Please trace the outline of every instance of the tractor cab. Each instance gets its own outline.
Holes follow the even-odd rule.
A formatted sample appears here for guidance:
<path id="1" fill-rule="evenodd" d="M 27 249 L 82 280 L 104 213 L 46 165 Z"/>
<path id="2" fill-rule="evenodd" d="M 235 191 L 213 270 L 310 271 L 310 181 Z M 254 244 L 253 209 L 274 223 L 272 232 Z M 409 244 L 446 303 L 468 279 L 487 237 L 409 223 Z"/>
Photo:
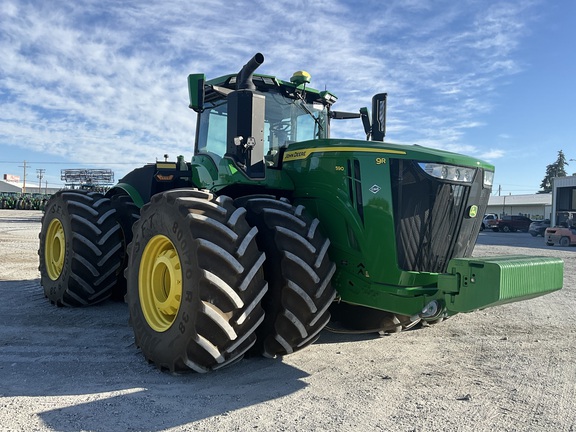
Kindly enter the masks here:
<path id="1" fill-rule="evenodd" d="M 198 114 L 198 118 L 195 153 L 209 155 L 217 164 L 222 157 L 228 157 L 251 178 L 260 178 L 264 176 L 265 167 L 278 168 L 281 161 L 281 153 L 290 143 L 317 139 L 328 138 L 330 104 L 336 101 L 336 97 L 328 92 L 319 92 L 305 87 L 310 81 L 310 75 L 303 71 L 295 73 L 290 82 L 283 82 L 272 76 L 253 76 L 252 72 L 263 62 L 263 56 L 258 54 L 236 75 L 228 75 L 205 82 L 203 74 L 190 75 L 188 79 L 191 99 L 191 106 Z"/>
<path id="2" fill-rule="evenodd" d="M 282 155 L 290 143 L 330 138 L 330 119 L 362 118 L 368 138 L 375 130 L 374 137 L 382 136 L 385 110 L 385 94 L 379 95 L 374 123 L 380 126 L 373 128 L 365 107 L 357 113 L 334 112 L 331 108 L 338 98 L 328 91 L 320 91 L 307 87 L 310 82 L 310 75 L 304 71 L 295 72 L 288 83 L 273 76 L 252 74 L 264 60 L 263 54 L 256 54 L 237 75 L 229 75 L 206 81 L 204 74 L 193 74 L 188 77 L 190 107 L 198 113 L 196 136 L 195 155 L 206 155 L 218 166 L 223 156 L 233 161 L 235 167 L 252 179 L 264 179 L 266 168 L 281 169 Z"/>
<path id="3" fill-rule="evenodd" d="M 265 162 L 268 167 L 278 167 L 280 151 L 293 142 L 304 141 L 329 137 L 328 122 L 329 104 L 316 94 L 301 88 L 282 85 L 276 78 L 264 77 L 255 77 L 254 81 L 259 84 L 256 91 L 239 90 L 226 94 L 210 87 L 207 93 L 208 97 L 203 110 L 199 113 L 195 153 L 207 154 L 217 159 L 227 155 L 254 172 L 262 171 L 258 164 Z M 224 86 L 235 86 L 236 77 L 228 77 Z"/>

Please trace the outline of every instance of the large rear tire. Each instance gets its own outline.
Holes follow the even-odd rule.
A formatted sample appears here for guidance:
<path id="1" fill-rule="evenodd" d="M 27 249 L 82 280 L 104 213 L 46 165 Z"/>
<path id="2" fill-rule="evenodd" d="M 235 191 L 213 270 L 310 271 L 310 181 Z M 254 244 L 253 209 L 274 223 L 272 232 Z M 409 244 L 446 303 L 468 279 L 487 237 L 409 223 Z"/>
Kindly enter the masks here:
<path id="1" fill-rule="evenodd" d="M 330 319 L 329 307 L 337 294 L 329 283 L 335 271 L 335 266 L 330 260 L 327 253 L 330 242 L 319 232 L 319 221 L 308 216 L 302 206 L 295 207 L 288 203 L 269 196 L 251 196 L 237 199 L 236 204 L 244 207 L 248 210 L 247 219 L 250 224 L 258 228 L 258 247 L 267 254 L 263 272 L 270 288 L 264 299 L 263 304 L 266 314 L 264 322 L 257 332 L 258 340 L 252 352 L 269 357 L 288 354 L 303 348 L 314 342 Z"/>
<path id="2" fill-rule="evenodd" d="M 140 220 L 134 226 L 132 242 L 129 246 L 129 260 L 127 270 L 127 301 L 136 344 L 148 360 L 159 368 L 174 371 L 187 371 L 206 372 L 229 364 L 239 359 L 252 347 L 256 340 L 256 329 L 264 319 L 261 301 L 267 289 L 262 267 L 266 256 L 258 250 L 256 242 L 257 229 L 250 227 L 245 219 L 246 209 L 236 207 L 231 199 L 224 196 L 216 197 L 207 192 L 194 189 L 177 189 L 155 195 L 141 210 Z"/>
<path id="3" fill-rule="evenodd" d="M 109 298 L 117 280 L 122 257 L 120 228 L 115 218 L 115 210 L 111 205 L 109 200 L 99 193 L 70 190 L 56 192 L 47 203 L 42 221 L 39 250 L 41 281 L 46 297 L 53 303 L 59 306 L 86 306 L 98 303 Z"/>

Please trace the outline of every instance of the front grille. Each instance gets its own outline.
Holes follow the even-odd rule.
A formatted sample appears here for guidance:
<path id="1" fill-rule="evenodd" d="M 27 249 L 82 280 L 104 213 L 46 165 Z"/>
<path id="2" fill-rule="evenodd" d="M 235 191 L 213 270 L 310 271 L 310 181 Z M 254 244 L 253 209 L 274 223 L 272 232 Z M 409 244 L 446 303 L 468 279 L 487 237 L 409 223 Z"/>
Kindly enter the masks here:
<path id="1" fill-rule="evenodd" d="M 445 182 L 426 174 L 415 161 L 398 159 L 392 159 L 391 164 L 391 177 L 395 225 L 397 257 L 401 270 L 444 273 L 451 258 L 471 256 L 483 215 L 486 209 L 490 190 L 482 187 L 483 172 L 478 168 L 472 184 L 458 184 Z M 477 217 L 473 218 L 468 215 L 471 204 L 478 206 Z"/>

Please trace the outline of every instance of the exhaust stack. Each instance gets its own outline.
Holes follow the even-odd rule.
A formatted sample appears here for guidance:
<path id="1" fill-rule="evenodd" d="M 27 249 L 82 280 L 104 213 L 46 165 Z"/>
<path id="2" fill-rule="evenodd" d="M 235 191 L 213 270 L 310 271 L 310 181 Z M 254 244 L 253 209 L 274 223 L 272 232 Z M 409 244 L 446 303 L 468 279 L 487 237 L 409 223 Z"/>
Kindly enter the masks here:
<path id="1" fill-rule="evenodd" d="M 240 71 L 237 76 L 236 83 L 236 90 L 255 90 L 256 88 L 252 80 L 253 73 L 264 61 L 264 57 L 262 53 L 257 53 L 244 65 Z"/>

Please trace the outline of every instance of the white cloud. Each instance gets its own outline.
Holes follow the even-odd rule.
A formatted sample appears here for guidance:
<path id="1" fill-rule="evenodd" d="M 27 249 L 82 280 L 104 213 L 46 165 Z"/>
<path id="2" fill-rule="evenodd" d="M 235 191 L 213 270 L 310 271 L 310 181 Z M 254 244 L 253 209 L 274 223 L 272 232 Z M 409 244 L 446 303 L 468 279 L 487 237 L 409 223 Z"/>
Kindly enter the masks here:
<path id="1" fill-rule="evenodd" d="M 350 3 L 342 1 L 212 1 L 208 3 L 180 1 L 152 2 L 80 1 L 72 3 L 36 2 L 4 2 L 0 19 L 0 101 L 3 107 L 0 117 L 0 145 L 12 145 L 65 156 L 71 160 L 143 162 L 166 153 L 191 155 L 195 114 L 187 108 L 186 74 L 203 71 L 210 77 L 236 72 L 258 50 L 267 56 L 261 72 L 287 79 L 297 69 L 306 69 L 312 73 L 314 87 L 327 87 L 339 96 L 338 110 L 353 110 L 369 105 L 372 93 L 389 91 L 389 138 L 395 142 L 417 142 L 457 151 L 482 152 L 463 143 L 467 129 L 480 126 L 482 114 L 488 112 L 503 77 L 522 69 L 513 56 L 525 33 L 529 7 L 520 2 L 499 2 L 486 7 L 485 1 L 375 1 Z M 333 129 L 360 139 L 363 135 L 361 124 L 347 123 Z"/>
<path id="2" fill-rule="evenodd" d="M 488 161 L 492 161 L 503 157 L 506 155 L 506 151 L 499 149 L 491 149 L 486 152 L 479 154 L 479 158 L 484 159 Z"/>

